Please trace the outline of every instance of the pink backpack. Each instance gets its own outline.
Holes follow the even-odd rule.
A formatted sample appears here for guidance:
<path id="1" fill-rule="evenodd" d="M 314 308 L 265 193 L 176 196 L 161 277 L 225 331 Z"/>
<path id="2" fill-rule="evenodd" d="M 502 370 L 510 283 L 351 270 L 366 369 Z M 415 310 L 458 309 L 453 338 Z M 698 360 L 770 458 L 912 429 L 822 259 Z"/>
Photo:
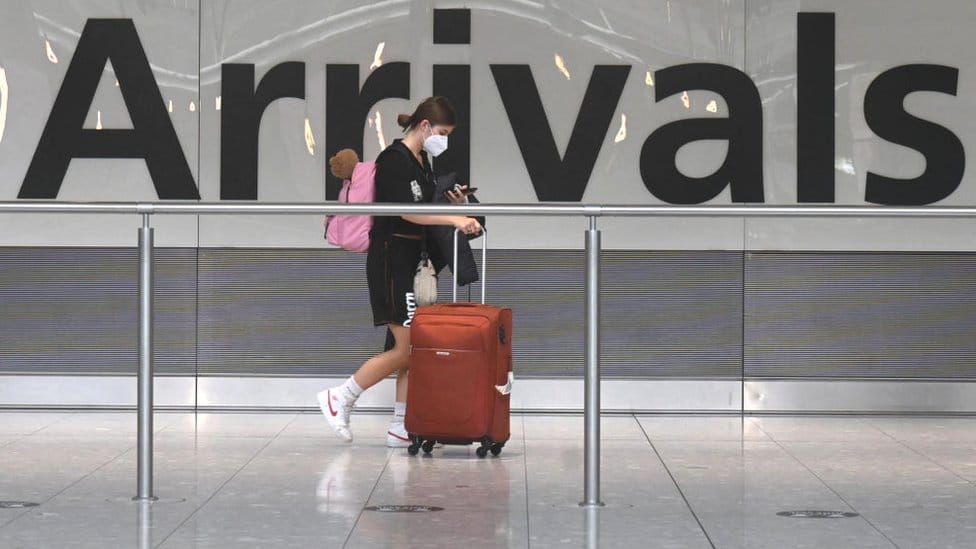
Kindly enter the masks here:
<path id="1" fill-rule="evenodd" d="M 326 238 L 329 243 L 354 252 L 367 252 L 370 244 L 369 232 L 372 226 L 372 215 L 333 215 L 325 217 Z M 354 168 L 351 179 L 345 180 L 339 194 L 338 201 L 342 203 L 374 203 L 376 189 L 375 184 L 376 163 L 371 161 L 357 163 Z"/>

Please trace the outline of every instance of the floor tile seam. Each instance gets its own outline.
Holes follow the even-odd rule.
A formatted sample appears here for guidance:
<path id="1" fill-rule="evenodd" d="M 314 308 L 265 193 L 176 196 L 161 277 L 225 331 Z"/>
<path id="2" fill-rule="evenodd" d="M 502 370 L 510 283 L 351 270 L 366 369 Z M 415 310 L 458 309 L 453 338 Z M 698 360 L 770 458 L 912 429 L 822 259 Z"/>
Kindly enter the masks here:
<path id="1" fill-rule="evenodd" d="M 180 414 L 160 414 L 159 417 L 169 417 L 170 421 L 160 428 L 156 433 L 164 431 L 177 424 L 182 418 L 181 416 L 188 415 L 188 414 L 178 413 Z M 156 414 L 154 414 L 154 423 L 156 418 Z"/>
<path id="2" fill-rule="evenodd" d="M 178 423 L 180 418 L 176 418 L 161 428 L 154 432 L 154 435 L 164 434 L 162 433 L 168 434 L 176 432 L 178 433 L 178 431 L 170 431 L 169 429 Z M 194 416 L 197 414 L 193 414 Z"/>
<path id="3" fill-rule="evenodd" d="M 531 510 L 529 492 L 529 484 L 528 463 L 527 458 L 528 448 L 526 439 L 524 415 L 518 415 L 521 426 L 522 463 L 522 469 L 524 481 L 525 505 L 526 549 L 531 549 L 531 525 L 530 514 Z"/>
<path id="4" fill-rule="evenodd" d="M 22 440 L 32 435 L 29 434 L 18 434 L 13 436 L 16 438 L 12 438 L 4 442 L 0 442 L 0 449 L 1 449 L 16 442 L 20 442 Z"/>
<path id="5" fill-rule="evenodd" d="M 102 463 L 76 480 L 42 501 L 40 501 L 38 507 L 28 509 L 23 513 L 16 516 L 9 521 L 0 526 L 0 528 L 4 528 L 23 517 L 40 510 L 47 503 L 53 500 L 68 490 L 82 482 L 110 464 L 116 461 L 123 456 L 133 450 L 136 446 L 132 445 Z"/>
<path id="6" fill-rule="evenodd" d="M 56 422 L 38 428 L 28 432 L 15 433 L 17 434 L 15 435 L 20 437 L 17 440 L 19 440 L 38 434 L 42 431 L 55 424 Z"/>
<path id="7" fill-rule="evenodd" d="M 30 433 L 30 435 L 36 434 L 55 425 L 61 424 L 66 421 L 74 415 L 70 412 L 65 413 L 60 417 L 49 423 L 41 427 Z"/>
<path id="8" fill-rule="evenodd" d="M 232 481 L 246 468 L 268 447 L 269 447 L 288 426 L 297 419 L 297 414 L 272 437 L 268 439 L 266 443 L 256 450 L 252 456 L 226 479 L 223 483 L 216 487 L 211 495 L 201 502 L 187 515 L 185 519 L 178 524 L 158 543 L 153 547 L 161 547 L 177 532 L 205 507 Z"/>
<path id="9" fill-rule="evenodd" d="M 51 434 L 41 433 L 43 431 L 67 421 L 67 417 L 39 428 L 26 435 L 29 436 L 38 435 L 42 437 L 48 437 L 52 438 L 60 436 L 71 436 L 67 434 Z M 98 436 L 121 437 L 131 437 L 136 432 L 109 432 L 101 431 Z M 174 420 L 161 427 L 152 429 L 154 436 L 161 433 L 177 422 L 177 420 Z M 134 423 L 138 421 L 135 419 Z"/>
<path id="10" fill-rule="evenodd" d="M 766 429 L 764 429 L 760 422 L 755 421 L 759 418 L 754 417 L 750 417 L 749 422 L 754 426 L 768 439 L 773 442 L 775 442 L 775 440 Z"/>
<path id="11" fill-rule="evenodd" d="M 357 527 L 365 512 L 366 503 L 368 503 L 375 493 L 384 474 L 389 467 L 390 460 L 394 452 L 388 449 L 386 459 L 382 468 L 377 476 L 372 488 L 366 498 L 357 515 L 355 520 L 347 533 L 346 538 L 343 542 L 342 547 L 345 548 L 349 543 Z"/>
<path id="12" fill-rule="evenodd" d="M 637 420 L 638 426 L 644 434 L 645 438 L 655 454 L 685 504 L 688 510 L 692 515 L 709 545 L 712 549 L 716 548 L 715 544 L 712 539 L 697 513 L 696 513 L 676 479 L 660 453 L 652 441 L 650 437 L 639 420 Z"/>
<path id="13" fill-rule="evenodd" d="M 217 439 L 255 438 L 262 439 L 267 439 L 270 435 L 273 439 L 280 438 L 306 438 L 297 436 L 282 436 L 282 433 L 296 421 L 301 414 L 295 413 L 290 413 L 294 416 L 286 423 L 284 427 L 279 428 L 275 434 L 235 434 L 207 433 L 209 437 Z M 156 435 L 162 434 L 166 436 L 175 436 L 191 434 L 199 435 L 199 431 L 196 427 L 191 431 L 170 430 L 170 428 L 178 424 L 180 418 L 176 418 L 164 427 L 155 432 Z M 205 412 L 194 412 L 186 415 L 195 417 L 209 413 Z M 284 415 L 291 412 L 279 413 L 274 415 Z M 215 414 L 218 415 L 226 415 L 224 414 Z"/>
<path id="14" fill-rule="evenodd" d="M 6 522 L 0 524 L 0 532 L 4 528 L 8 526 L 18 519 L 22 517 L 22 516 L 31 512 L 31 508 L 27 508 L 22 510 L 21 512 L 16 514 L 12 517 Z"/>
<path id="15" fill-rule="evenodd" d="M 122 417 L 135 414 L 136 412 L 129 411 L 123 412 L 104 411 L 102 412 L 70 411 L 65 413 L 59 418 L 37 429 L 29 434 L 35 434 L 41 431 L 55 426 L 62 425 L 66 422 L 73 419 L 82 414 L 89 415 L 99 415 L 102 417 Z M 154 423 L 156 418 L 168 414 L 162 414 L 154 411 L 153 416 Z M 138 422 L 137 416 L 133 420 L 133 424 Z M 171 423 L 177 421 L 174 419 Z M 166 426 L 171 425 L 168 422 Z"/>
<path id="16" fill-rule="evenodd" d="M 909 445 L 908 443 L 897 438 L 876 426 L 872 425 L 874 427 L 880 432 L 898 444 L 928 461 L 936 465 L 959 479 L 964 481 L 975 487 L 976 487 L 976 482 L 967 478 L 953 470 L 947 466 L 937 461 L 933 458 L 925 453 Z"/>
<path id="17" fill-rule="evenodd" d="M 743 429 L 746 419 L 751 424 L 757 428 L 761 432 L 764 439 L 759 441 L 747 441 L 750 442 L 775 442 L 775 440 L 770 433 L 763 429 L 761 425 L 756 421 L 757 417 L 747 417 L 743 415 L 742 420 Z M 743 442 L 745 442 L 744 437 L 740 437 Z"/>
<path id="18" fill-rule="evenodd" d="M 867 517 L 854 507 L 852 503 L 829 484 L 806 464 L 784 446 L 777 442 L 781 449 L 802 467 L 832 493 L 853 511 L 858 513 L 859 517 L 873 529 L 886 539 L 895 549 L 900 549 L 900 546 L 896 543 L 884 532 Z"/>

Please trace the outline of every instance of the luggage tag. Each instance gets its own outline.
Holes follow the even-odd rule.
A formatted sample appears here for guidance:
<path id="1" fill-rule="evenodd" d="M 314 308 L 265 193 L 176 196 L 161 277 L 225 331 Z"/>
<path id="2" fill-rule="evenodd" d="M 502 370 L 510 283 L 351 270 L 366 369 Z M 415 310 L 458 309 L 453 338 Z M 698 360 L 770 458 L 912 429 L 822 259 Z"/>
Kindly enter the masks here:
<path id="1" fill-rule="evenodd" d="M 511 393 L 513 387 L 514 377 L 514 373 L 509 370 L 508 375 L 507 383 L 504 385 L 496 385 L 495 387 L 498 392 L 502 395 L 507 395 Z"/>

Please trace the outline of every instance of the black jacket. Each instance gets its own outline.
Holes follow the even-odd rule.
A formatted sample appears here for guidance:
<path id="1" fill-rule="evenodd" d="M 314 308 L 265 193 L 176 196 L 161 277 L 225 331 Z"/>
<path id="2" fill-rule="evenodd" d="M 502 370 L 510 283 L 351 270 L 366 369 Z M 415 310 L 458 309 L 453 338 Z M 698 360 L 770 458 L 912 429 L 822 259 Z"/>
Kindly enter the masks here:
<path id="1" fill-rule="evenodd" d="M 445 266 L 456 272 L 453 263 L 454 227 L 446 226 L 426 226 L 428 254 L 438 274 Z M 479 275 L 469 240 L 478 236 L 459 235 L 457 276 L 459 286 L 464 286 L 479 280 Z M 443 194 L 448 190 L 453 189 L 458 180 L 455 172 L 436 176 L 434 196 L 434 203 L 449 203 L 448 198 Z M 469 203 L 478 203 L 477 198 L 473 195 L 468 195 Z M 483 227 L 485 223 L 484 217 L 477 217 L 479 222 Z"/>
<path id="2" fill-rule="evenodd" d="M 426 226 L 428 254 L 438 274 L 446 266 L 452 269 L 454 228 L 447 226 Z M 479 275 L 469 241 L 478 236 L 459 235 L 458 250 L 458 284 L 462 286 L 470 284 L 479 280 Z M 456 174 L 453 172 L 436 177 L 436 187 L 434 197 L 434 202 L 446 203 L 450 201 L 444 196 L 444 192 L 454 187 L 457 180 Z M 391 331 L 387 327 L 384 351 L 394 348 L 395 339 Z M 468 199 L 470 203 L 478 203 L 477 197 L 469 194 Z M 477 217 L 480 224 L 485 226 L 485 218 Z"/>

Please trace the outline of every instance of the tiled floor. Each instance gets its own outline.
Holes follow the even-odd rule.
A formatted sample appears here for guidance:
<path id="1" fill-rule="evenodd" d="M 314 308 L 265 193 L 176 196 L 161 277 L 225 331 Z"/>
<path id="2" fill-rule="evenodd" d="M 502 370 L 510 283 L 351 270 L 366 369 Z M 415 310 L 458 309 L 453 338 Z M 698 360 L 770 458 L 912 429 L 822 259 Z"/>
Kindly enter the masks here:
<path id="1" fill-rule="evenodd" d="M 129 501 L 136 489 L 135 413 L 9 413 L 0 413 L 0 501 L 30 501 L 38 507 L 0 509 L 0 548 L 161 547 L 166 549 L 238 547 L 428 547 L 771 548 L 976 547 L 976 418 L 696 417 L 611 416 L 603 419 L 601 495 L 607 506 L 594 510 L 583 509 L 582 416 L 513 416 L 513 437 L 498 458 L 477 459 L 472 447 L 447 446 L 427 458 L 384 447 L 387 416 L 359 414 L 352 419 L 356 443 L 338 443 L 318 414 L 156 414 L 155 484 L 158 502 L 148 505 Z M 824 510 L 860 513 L 852 518 L 785 518 L 776 513 L 790 510 Z M 442 511 L 424 513 L 383 513 L 364 508 L 383 504 L 439 506 Z"/>

